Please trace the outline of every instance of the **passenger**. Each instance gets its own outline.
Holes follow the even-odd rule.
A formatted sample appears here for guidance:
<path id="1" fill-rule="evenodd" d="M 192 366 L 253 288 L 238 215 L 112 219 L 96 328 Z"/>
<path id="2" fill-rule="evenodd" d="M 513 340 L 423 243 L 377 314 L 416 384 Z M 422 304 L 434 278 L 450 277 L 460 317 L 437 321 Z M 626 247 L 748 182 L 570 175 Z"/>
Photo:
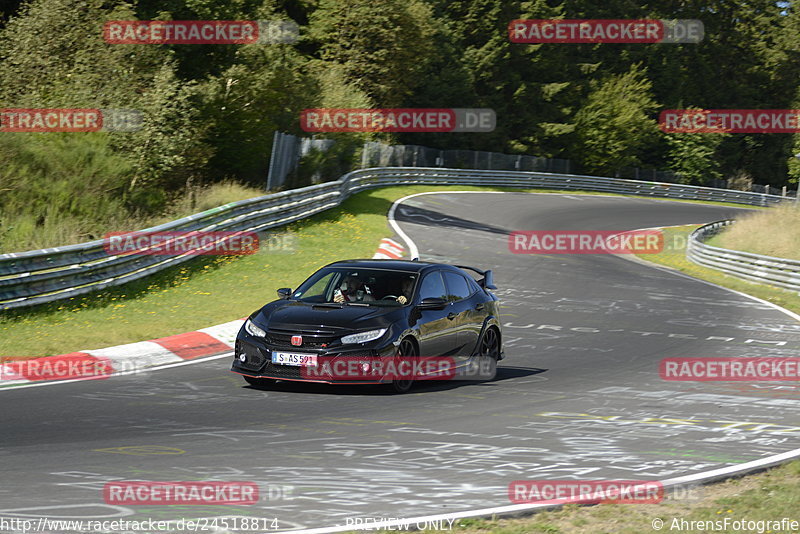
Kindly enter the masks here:
<path id="1" fill-rule="evenodd" d="M 340 303 L 345 302 L 368 302 L 376 300 L 367 290 L 363 282 L 356 275 L 346 275 L 341 286 L 335 293 L 334 298 L 334 302 Z"/>

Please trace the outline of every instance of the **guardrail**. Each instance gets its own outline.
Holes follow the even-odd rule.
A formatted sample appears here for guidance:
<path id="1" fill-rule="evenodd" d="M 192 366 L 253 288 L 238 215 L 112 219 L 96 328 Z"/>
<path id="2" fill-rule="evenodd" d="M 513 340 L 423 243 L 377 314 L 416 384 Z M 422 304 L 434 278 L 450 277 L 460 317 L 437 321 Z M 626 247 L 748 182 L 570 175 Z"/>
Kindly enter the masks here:
<path id="1" fill-rule="evenodd" d="M 686 255 L 689 260 L 699 265 L 718 270 L 739 278 L 781 287 L 800 292 L 800 261 L 773 257 L 716 247 L 705 244 L 704 242 L 735 221 L 724 220 L 701 226 L 691 233 L 688 242 Z"/>
<path id="2" fill-rule="evenodd" d="M 765 194 L 665 183 L 576 175 L 529 172 L 425 168 L 392 167 L 363 169 L 351 172 L 336 181 L 236 202 L 141 231 L 261 231 L 296 221 L 338 205 L 351 194 L 367 189 L 386 186 L 419 184 L 496 186 L 518 188 L 546 188 L 564 190 L 584 190 L 667 198 L 718 201 L 760 206 L 767 206 L 796 199 Z M 170 257 L 135 255 L 108 255 L 101 240 L 86 243 L 32 251 L 0 255 L 0 310 L 24 307 L 69 298 L 136 280 L 192 259 L 192 255 Z"/>

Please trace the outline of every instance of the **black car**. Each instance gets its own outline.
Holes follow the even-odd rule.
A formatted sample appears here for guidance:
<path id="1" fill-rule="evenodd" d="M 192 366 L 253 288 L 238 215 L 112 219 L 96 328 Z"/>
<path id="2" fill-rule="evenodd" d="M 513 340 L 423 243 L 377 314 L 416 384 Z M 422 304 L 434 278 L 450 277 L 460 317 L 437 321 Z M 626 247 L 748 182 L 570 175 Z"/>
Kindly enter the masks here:
<path id="1" fill-rule="evenodd" d="M 251 315 L 237 334 L 232 371 L 242 375 L 249 384 L 262 386 L 280 380 L 349 384 L 391 383 L 396 392 L 407 392 L 414 380 L 476 376 L 493 379 L 497 362 L 504 357 L 498 298 L 488 290 L 495 289 L 491 272 L 468 267 L 416 261 L 388 260 L 352 260 L 332 263 L 320 269 L 293 291 L 287 288 L 278 290 L 279 300 L 273 301 Z M 414 372 L 390 372 L 413 367 Z M 464 370 L 481 370 L 473 375 Z M 351 372 L 333 372 L 334 368 Z M 449 368 L 443 361 L 453 362 Z"/>

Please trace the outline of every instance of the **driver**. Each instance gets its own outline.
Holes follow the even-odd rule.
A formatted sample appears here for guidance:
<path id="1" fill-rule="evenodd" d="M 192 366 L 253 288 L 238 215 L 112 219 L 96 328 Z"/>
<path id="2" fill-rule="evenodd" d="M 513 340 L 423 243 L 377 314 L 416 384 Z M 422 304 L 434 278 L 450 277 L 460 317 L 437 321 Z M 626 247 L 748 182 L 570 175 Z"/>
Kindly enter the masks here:
<path id="1" fill-rule="evenodd" d="M 404 278 L 401 284 L 402 293 L 403 294 L 397 297 L 397 301 L 401 304 L 405 304 L 411 299 L 414 286 L 414 279 L 410 277 Z"/>
<path id="2" fill-rule="evenodd" d="M 368 293 L 364 284 L 356 275 L 346 275 L 343 280 L 340 290 L 337 290 L 334 297 L 334 302 L 340 303 L 345 302 L 365 302 L 374 301 L 375 299 L 372 295 Z"/>

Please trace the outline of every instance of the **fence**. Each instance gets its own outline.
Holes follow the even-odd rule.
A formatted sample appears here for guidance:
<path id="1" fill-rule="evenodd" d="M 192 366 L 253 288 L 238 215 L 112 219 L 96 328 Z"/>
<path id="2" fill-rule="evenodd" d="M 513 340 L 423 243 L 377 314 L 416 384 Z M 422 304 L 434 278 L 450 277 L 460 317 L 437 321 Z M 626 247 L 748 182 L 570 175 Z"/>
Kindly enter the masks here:
<path id="1" fill-rule="evenodd" d="M 283 225 L 338 205 L 351 194 L 370 188 L 394 185 L 418 184 L 441 185 L 467 185 L 586 190 L 669 198 L 721 201 L 760 206 L 767 206 L 796 199 L 756 193 L 683 185 L 553 173 L 398 167 L 355 170 L 335 181 L 232 203 L 142 231 L 258 231 Z M 72 297 L 139 279 L 191 259 L 191 255 L 171 257 L 155 256 L 110 256 L 105 252 L 103 240 L 49 249 L 0 255 L 0 310 L 18 308 Z"/>
<path id="2" fill-rule="evenodd" d="M 569 174 L 578 168 L 571 160 L 523 155 L 512 155 L 494 152 L 465 150 L 443 150 L 414 145 L 388 145 L 377 142 L 365 142 L 361 150 L 360 168 L 383 167 L 434 167 L 464 169 L 524 171 Z M 288 175 L 297 170 L 299 160 L 313 149 L 327 151 L 335 141 L 327 139 L 309 139 L 276 132 L 274 141 L 266 190 L 274 190 L 285 184 Z M 682 176 L 676 172 L 634 167 L 625 167 L 617 171 L 613 177 L 667 183 L 682 183 Z M 797 192 L 764 185 L 752 184 L 750 191 L 774 195 L 796 196 Z M 727 180 L 713 179 L 703 186 L 726 189 L 730 186 Z M 312 183 L 317 183 L 326 179 L 317 172 Z M 355 170 L 351 166 L 341 171 Z"/>
<path id="3" fill-rule="evenodd" d="M 300 138 L 290 134 L 286 134 L 276 131 L 274 136 L 266 187 L 267 191 L 278 189 L 284 185 L 289 174 L 297 170 L 298 163 L 302 157 L 308 154 L 313 150 L 326 151 L 336 142 L 330 139 L 316 139 Z M 316 175 L 316 181 L 321 180 L 321 176 Z"/>
<path id="4" fill-rule="evenodd" d="M 682 183 L 682 175 L 669 171 L 661 171 L 654 169 L 646 169 L 635 167 L 625 167 L 616 172 L 614 177 L 638 180 L 645 180 L 657 182 Z M 712 179 L 703 186 L 725 189 L 729 187 L 728 181 L 723 179 Z M 769 193 L 769 191 L 756 191 L 759 192 Z M 780 194 L 780 190 L 776 190 L 776 194 Z"/>
<path id="5" fill-rule="evenodd" d="M 496 152 L 465 150 L 443 150 L 414 145 L 388 145 L 377 142 L 365 142 L 362 148 L 360 168 L 385 167 L 433 167 L 466 169 L 544 172 L 568 174 L 576 170 L 576 165 L 569 159 L 548 158 L 526 155 L 512 155 Z M 297 169 L 301 158 L 306 155 L 313 149 L 324 151 L 330 148 L 334 141 L 327 139 L 308 139 L 275 131 L 266 188 L 267 191 L 277 189 L 285 184 L 288 176 Z M 677 183 L 681 181 L 681 176 L 670 171 L 658 171 L 654 169 L 626 168 L 620 170 L 616 177 L 664 182 Z M 710 187 L 727 188 L 727 182 L 723 180 L 714 180 Z M 318 175 L 316 179 L 325 179 Z"/>
<path id="6" fill-rule="evenodd" d="M 524 171 L 558 173 L 569 174 L 574 167 L 569 160 L 547 158 L 524 155 L 509 155 L 495 152 L 462 150 L 442 150 L 413 145 L 387 145 L 376 142 L 367 142 L 363 146 L 361 168 L 378 167 L 437 167 L 463 169 Z"/>
<path id="7" fill-rule="evenodd" d="M 800 291 L 800 261 L 766 256 L 716 247 L 703 243 L 718 233 L 727 225 L 733 224 L 733 220 L 724 220 L 699 227 L 690 236 L 687 248 L 687 259 L 699 265 L 719 270 L 733 276 L 748 280 L 777 286 L 796 291 Z"/>

